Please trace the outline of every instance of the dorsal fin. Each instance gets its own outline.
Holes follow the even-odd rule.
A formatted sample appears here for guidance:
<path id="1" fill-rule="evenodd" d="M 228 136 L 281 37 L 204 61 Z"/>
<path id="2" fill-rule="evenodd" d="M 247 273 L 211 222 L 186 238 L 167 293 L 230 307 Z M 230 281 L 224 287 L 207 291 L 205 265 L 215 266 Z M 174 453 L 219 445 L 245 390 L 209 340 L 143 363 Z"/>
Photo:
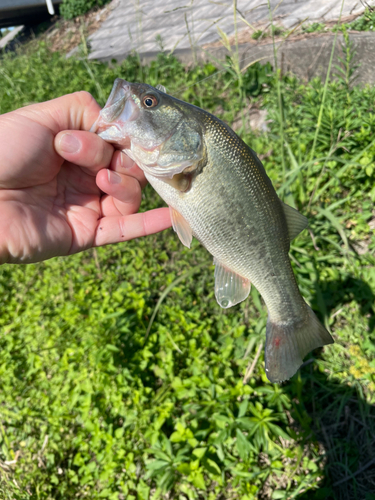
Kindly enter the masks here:
<path id="1" fill-rule="evenodd" d="M 159 84 L 157 84 L 155 88 L 158 90 L 159 90 L 164 93 L 167 93 L 166 89 L 163 85 Z"/>
<path id="2" fill-rule="evenodd" d="M 298 234 L 308 226 L 308 219 L 295 209 L 281 201 L 284 212 L 287 224 L 290 241 L 294 239 Z"/>

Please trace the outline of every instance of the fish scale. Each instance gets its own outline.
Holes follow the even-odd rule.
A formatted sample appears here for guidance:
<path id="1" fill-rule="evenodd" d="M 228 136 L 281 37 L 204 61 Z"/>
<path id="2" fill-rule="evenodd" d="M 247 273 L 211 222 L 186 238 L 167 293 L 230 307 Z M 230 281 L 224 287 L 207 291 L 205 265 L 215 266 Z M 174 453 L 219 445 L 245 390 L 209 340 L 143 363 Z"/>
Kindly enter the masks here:
<path id="1" fill-rule="evenodd" d="M 146 84 L 133 84 L 117 78 L 110 96 L 95 126 L 101 138 L 115 144 L 136 161 L 153 187 L 170 207 L 173 226 L 183 244 L 189 246 L 194 235 L 215 259 L 215 295 L 220 307 L 229 307 L 245 299 L 249 294 L 251 282 L 262 295 L 268 310 L 266 333 L 265 360 L 267 377 L 274 382 L 290 378 L 300 366 L 305 355 L 313 349 L 334 342 L 300 294 L 288 255 L 291 239 L 306 227 L 307 219 L 279 199 L 263 166 L 253 150 L 244 143 L 226 124 L 206 111 L 184 102 Z"/>

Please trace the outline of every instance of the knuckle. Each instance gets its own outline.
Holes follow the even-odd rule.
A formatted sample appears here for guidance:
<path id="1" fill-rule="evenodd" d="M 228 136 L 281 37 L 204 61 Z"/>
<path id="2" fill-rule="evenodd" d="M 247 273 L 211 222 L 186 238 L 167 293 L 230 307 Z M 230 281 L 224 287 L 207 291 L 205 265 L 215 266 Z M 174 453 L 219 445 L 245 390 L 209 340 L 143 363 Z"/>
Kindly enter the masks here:
<path id="1" fill-rule="evenodd" d="M 126 182 L 127 192 L 125 196 L 124 195 L 124 200 L 126 203 L 134 205 L 137 210 L 140 206 L 142 193 L 140 184 L 139 184 L 138 180 L 132 177 L 129 177 Z"/>
<path id="2" fill-rule="evenodd" d="M 97 103 L 93 96 L 87 91 L 82 90 L 82 91 L 75 92 L 75 94 L 80 102 L 83 106 L 90 106 L 95 103 L 96 104 Z"/>
<path id="3" fill-rule="evenodd" d="M 123 216 L 118 219 L 119 229 L 121 241 L 126 239 L 126 218 Z"/>
<path id="4" fill-rule="evenodd" d="M 101 166 L 106 166 L 106 163 L 105 144 L 103 144 L 103 141 L 97 141 L 96 147 L 92 149 L 93 156 L 93 160 L 94 165 Z"/>

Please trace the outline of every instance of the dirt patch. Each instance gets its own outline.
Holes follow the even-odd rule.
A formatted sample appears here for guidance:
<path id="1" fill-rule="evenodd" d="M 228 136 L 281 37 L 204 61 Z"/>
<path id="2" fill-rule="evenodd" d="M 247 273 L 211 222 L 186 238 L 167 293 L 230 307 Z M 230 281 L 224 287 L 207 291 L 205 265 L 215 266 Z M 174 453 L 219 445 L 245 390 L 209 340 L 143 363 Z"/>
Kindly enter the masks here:
<path id="1" fill-rule="evenodd" d="M 50 28 L 37 38 L 44 39 L 52 51 L 58 51 L 67 53 L 86 40 L 90 35 L 96 31 L 106 19 L 115 6 L 115 2 L 112 2 L 101 9 L 96 9 L 72 20 L 65 20 L 61 18 L 54 19 Z"/>

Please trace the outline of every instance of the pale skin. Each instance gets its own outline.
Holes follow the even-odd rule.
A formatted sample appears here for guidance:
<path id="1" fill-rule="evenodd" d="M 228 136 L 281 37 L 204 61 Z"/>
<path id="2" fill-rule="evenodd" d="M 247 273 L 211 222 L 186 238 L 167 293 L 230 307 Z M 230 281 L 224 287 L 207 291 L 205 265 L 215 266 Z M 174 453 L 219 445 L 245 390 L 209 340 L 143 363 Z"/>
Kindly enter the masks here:
<path id="1" fill-rule="evenodd" d="M 57 256 L 70 255 L 92 247 L 121 242 L 161 231 L 171 226 L 168 208 L 163 208 L 137 214 L 141 201 L 141 188 L 145 186 L 146 180 L 142 172 L 132 160 L 89 131 L 101 108 L 88 92 L 78 92 L 43 103 L 28 106 L 0 116 L 0 263 L 28 263 L 41 261 Z"/>

